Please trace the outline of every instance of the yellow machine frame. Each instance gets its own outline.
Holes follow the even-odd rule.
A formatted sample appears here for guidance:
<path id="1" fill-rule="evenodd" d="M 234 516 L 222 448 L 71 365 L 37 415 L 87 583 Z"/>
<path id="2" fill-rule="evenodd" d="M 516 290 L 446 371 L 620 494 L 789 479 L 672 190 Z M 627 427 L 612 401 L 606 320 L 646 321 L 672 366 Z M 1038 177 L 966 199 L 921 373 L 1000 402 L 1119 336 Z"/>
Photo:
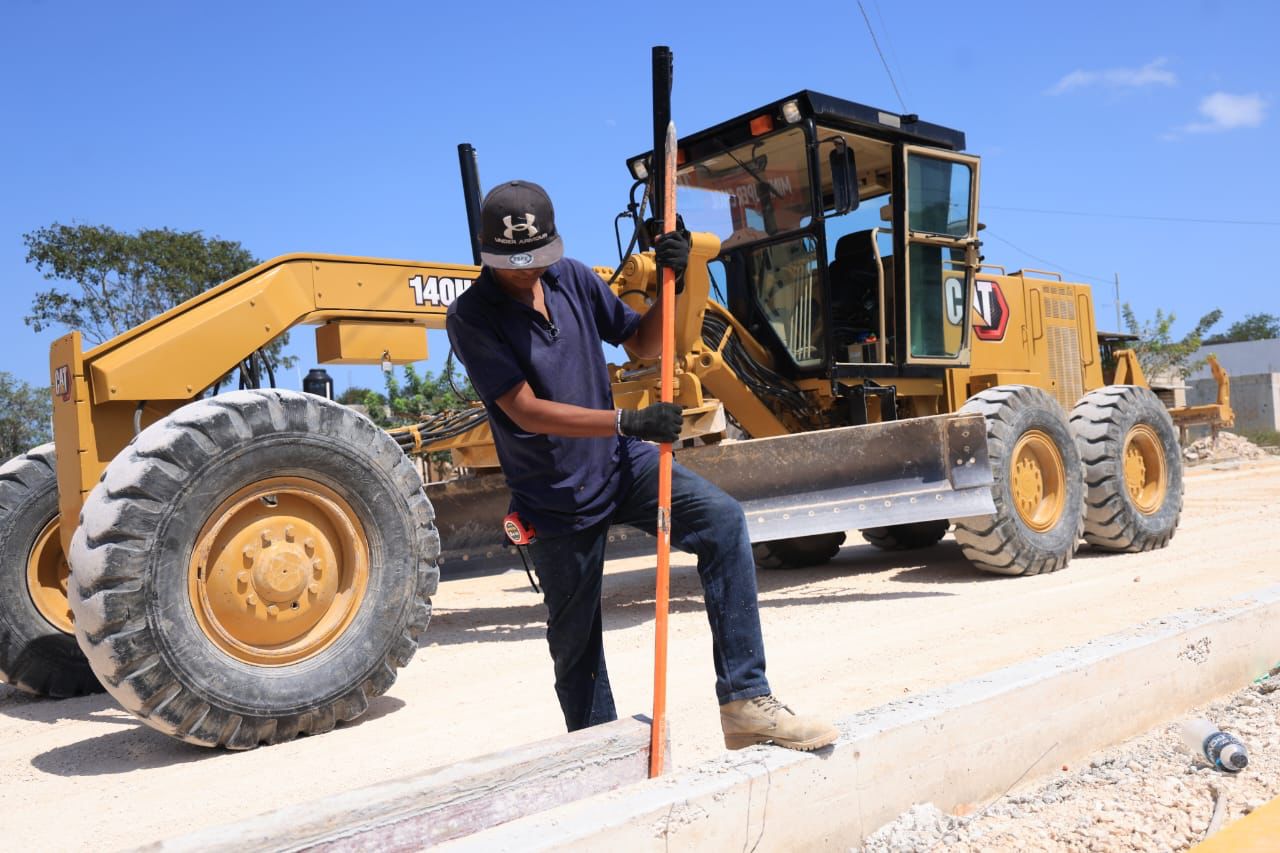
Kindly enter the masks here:
<path id="1" fill-rule="evenodd" d="M 162 418 L 212 387 L 244 358 L 298 324 L 317 324 L 317 352 L 322 363 L 409 364 L 427 357 L 426 329 L 443 327 L 447 305 L 475 279 L 478 267 L 327 255 L 294 255 L 274 258 L 84 353 L 78 331 L 59 338 L 51 348 L 51 383 L 54 390 L 54 431 L 58 448 L 78 448 L 78 453 L 59 452 L 57 461 L 61 518 L 77 518 L 84 499 L 110 462 L 141 428 Z M 73 525 L 61 526 L 62 546 L 69 548 Z"/>
<path id="2" fill-rule="evenodd" d="M 139 430 L 204 393 L 246 356 L 298 324 L 315 324 L 318 362 L 326 364 L 407 364 L 427 358 L 426 330 L 443 328 L 448 305 L 476 279 L 478 267 L 331 255 L 285 255 L 262 264 L 85 353 L 78 331 L 58 339 L 50 351 L 57 447 L 77 447 L 78 453 L 58 453 L 61 518 L 77 518 L 85 497 L 111 461 Z M 1000 288 L 1010 320 L 1000 341 L 973 340 L 969 367 L 948 369 L 942 378 L 900 377 L 890 379 L 916 416 L 954 412 L 974 393 L 1001 384 L 1025 384 L 1046 388 L 1068 410 L 1082 394 L 1105 384 L 1098 353 L 1090 288 L 1024 270 L 1007 275 L 999 267 L 984 267 L 977 279 Z M 772 358 L 723 307 L 711 301 L 706 262 L 720 251 L 715 235 L 695 233 L 684 292 L 677 303 L 675 400 L 686 407 L 686 437 L 722 432 L 725 409 L 754 437 L 785 435 L 803 428 L 779 418 L 725 363 L 722 353 L 730 335 L 737 335 L 754 359 L 767 365 Z M 634 360 L 614 370 L 614 397 L 619 407 L 641 407 L 657 399 L 657 369 L 654 361 Z M 656 269 L 651 254 L 632 255 L 620 269 L 614 289 L 634 308 L 643 311 L 652 300 Z M 419 449 L 453 449 L 461 464 L 476 467 L 496 465 L 487 423 L 461 436 Z M 717 311 L 727 322 L 727 331 L 717 346 L 707 346 L 702 337 L 704 311 Z M 822 409 L 836 404 L 830 381 L 813 379 L 796 382 Z M 1146 383 L 1130 354 L 1122 350 L 1117 382 Z M 62 546 L 68 548 L 74 527 L 61 525 Z M 610 277 L 614 270 L 600 266 L 597 271 Z"/>

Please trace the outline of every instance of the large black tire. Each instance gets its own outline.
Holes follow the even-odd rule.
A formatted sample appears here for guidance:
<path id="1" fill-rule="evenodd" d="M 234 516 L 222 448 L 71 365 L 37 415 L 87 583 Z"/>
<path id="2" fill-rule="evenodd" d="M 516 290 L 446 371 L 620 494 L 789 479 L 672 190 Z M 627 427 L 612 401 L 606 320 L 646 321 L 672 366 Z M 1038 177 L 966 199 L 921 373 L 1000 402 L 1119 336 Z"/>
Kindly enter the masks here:
<path id="1" fill-rule="evenodd" d="M 870 544 L 882 550 L 913 550 L 932 546 L 941 540 L 950 528 L 950 522 L 944 519 L 938 520 L 864 529 L 860 531 L 863 538 Z"/>
<path id="2" fill-rule="evenodd" d="M 191 743 L 241 749 L 323 732 L 366 711 L 369 698 L 384 693 L 413 654 L 431 613 L 430 598 L 438 583 L 439 540 L 420 477 L 394 441 L 366 418 L 339 404 L 308 394 L 266 390 L 236 392 L 189 404 L 143 431 L 110 465 L 87 499 L 72 546 L 70 597 L 78 640 L 99 678 L 120 704 L 154 728 Z M 260 639 L 234 627 L 239 607 L 256 631 L 279 632 L 314 616 L 323 630 L 285 641 L 278 632 Z"/>
<path id="3" fill-rule="evenodd" d="M 56 522 L 59 514 L 54 445 L 50 443 L 37 447 L 0 467 L 0 680 L 33 694 L 62 698 L 102 691 L 67 624 L 65 595 L 59 587 L 65 565 Z M 40 603 L 36 601 L 35 589 L 41 589 Z M 29 572 L 36 569 L 36 579 Z"/>
<path id="4" fill-rule="evenodd" d="M 1109 386 L 1090 392 L 1075 405 L 1069 421 L 1085 468 L 1086 496 L 1084 539 L 1092 545 L 1107 550 L 1131 552 L 1147 551 L 1166 547 L 1178 527 L 1183 498 L 1182 460 L 1177 431 L 1165 406 L 1149 388 L 1125 385 Z"/>
<path id="5" fill-rule="evenodd" d="M 758 568 L 767 570 L 804 568 L 826 564 L 837 554 L 845 539 L 845 533 L 823 534 L 757 543 L 753 545 L 753 555 Z"/>
<path id="6" fill-rule="evenodd" d="M 955 539 L 970 562 L 980 570 L 1009 575 L 1037 574 L 1060 570 L 1070 562 L 1083 530 L 1084 486 L 1079 453 L 1060 404 L 1044 390 L 1030 386 L 1006 385 L 984 390 L 965 403 L 960 412 L 982 414 L 986 417 L 988 452 L 994 479 L 992 493 L 996 514 L 955 519 Z"/>

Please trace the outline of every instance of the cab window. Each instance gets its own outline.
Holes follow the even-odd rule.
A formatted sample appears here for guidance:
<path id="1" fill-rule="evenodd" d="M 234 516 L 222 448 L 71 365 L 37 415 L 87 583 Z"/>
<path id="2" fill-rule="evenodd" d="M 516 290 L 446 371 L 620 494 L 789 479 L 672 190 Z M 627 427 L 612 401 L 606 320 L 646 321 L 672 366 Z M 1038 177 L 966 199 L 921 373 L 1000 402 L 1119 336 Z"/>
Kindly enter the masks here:
<path id="1" fill-rule="evenodd" d="M 803 129 L 793 127 L 681 166 L 677 173 L 677 206 L 689 230 L 711 232 L 720 237 L 723 249 L 807 226 L 813 218 L 806 144 Z"/>
<path id="2" fill-rule="evenodd" d="M 820 126 L 818 132 L 821 173 L 820 190 L 823 202 L 832 324 L 831 344 L 836 362 L 887 363 L 892 360 L 892 334 L 893 242 L 891 226 L 892 144 Z M 854 210 L 836 216 L 831 160 L 822 153 L 842 145 L 853 153 L 860 204 Z"/>
<path id="3" fill-rule="evenodd" d="M 966 263 L 966 246 L 955 241 L 972 239 L 973 232 L 970 214 L 974 180 L 973 167 L 967 162 L 912 152 L 907 156 L 908 301 L 910 356 L 922 358 L 956 358 L 964 348 L 966 308 L 972 287 L 972 271 Z"/>
<path id="4" fill-rule="evenodd" d="M 969 218 L 971 171 L 967 164 L 916 155 L 908 157 L 909 171 L 908 226 L 909 230 L 959 238 L 967 237 L 969 231 Z"/>
<path id="5" fill-rule="evenodd" d="M 747 271 L 757 306 L 795 364 L 801 368 L 818 366 L 824 362 L 826 353 L 823 333 L 824 291 L 818 280 L 817 241 L 811 236 L 805 235 L 795 239 L 755 248 L 746 253 Z"/>

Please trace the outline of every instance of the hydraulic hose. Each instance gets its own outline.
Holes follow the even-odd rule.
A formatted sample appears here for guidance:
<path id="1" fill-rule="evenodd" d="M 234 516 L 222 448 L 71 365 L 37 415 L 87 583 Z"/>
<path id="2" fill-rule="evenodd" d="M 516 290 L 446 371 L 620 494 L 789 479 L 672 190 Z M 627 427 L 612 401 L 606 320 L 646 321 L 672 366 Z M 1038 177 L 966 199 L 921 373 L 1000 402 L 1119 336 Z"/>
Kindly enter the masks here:
<path id="1" fill-rule="evenodd" d="M 455 437 L 474 428 L 487 419 L 487 412 L 482 408 L 475 408 L 456 412 L 444 412 L 425 417 L 416 424 L 391 429 L 387 431 L 406 454 L 421 453 L 429 445 Z"/>

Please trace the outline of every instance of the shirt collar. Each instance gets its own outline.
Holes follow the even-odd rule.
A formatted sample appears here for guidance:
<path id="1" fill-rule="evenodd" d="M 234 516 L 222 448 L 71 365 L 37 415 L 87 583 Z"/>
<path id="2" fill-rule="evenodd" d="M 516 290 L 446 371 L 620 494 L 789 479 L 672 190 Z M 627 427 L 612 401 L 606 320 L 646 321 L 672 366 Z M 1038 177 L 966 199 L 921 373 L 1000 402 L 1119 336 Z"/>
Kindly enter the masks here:
<path id="1" fill-rule="evenodd" d="M 490 266 L 483 266 L 480 273 L 472 287 L 484 299 L 491 304 L 496 305 L 515 301 L 504 292 L 492 275 Z M 542 280 L 545 288 L 549 287 L 560 290 L 559 273 L 561 261 L 557 261 L 543 273 Z"/>

